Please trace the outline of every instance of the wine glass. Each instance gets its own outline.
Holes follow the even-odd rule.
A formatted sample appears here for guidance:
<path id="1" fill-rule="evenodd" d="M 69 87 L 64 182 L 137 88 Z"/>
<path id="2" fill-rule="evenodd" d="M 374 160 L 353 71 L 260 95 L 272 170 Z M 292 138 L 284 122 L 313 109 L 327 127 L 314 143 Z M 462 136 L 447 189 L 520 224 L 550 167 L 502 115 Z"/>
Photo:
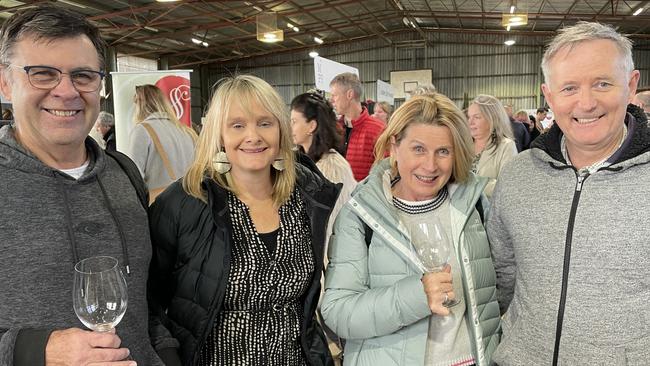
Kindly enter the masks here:
<path id="1" fill-rule="evenodd" d="M 128 297 L 126 281 L 121 270 L 118 265 L 118 260 L 109 256 L 96 256 L 79 261 L 75 266 L 73 293 L 73 304 L 76 315 L 85 326 L 94 331 L 103 332 L 111 331 L 122 320 L 127 308 Z"/>
<path id="2" fill-rule="evenodd" d="M 452 254 L 452 244 L 438 219 L 432 218 L 425 219 L 416 219 L 408 223 L 408 228 L 411 238 L 412 250 L 414 250 L 421 264 L 423 270 L 427 273 L 441 272 L 448 264 Z M 456 299 L 448 299 L 441 304 L 446 307 L 453 307 L 461 302 L 457 297 Z"/>

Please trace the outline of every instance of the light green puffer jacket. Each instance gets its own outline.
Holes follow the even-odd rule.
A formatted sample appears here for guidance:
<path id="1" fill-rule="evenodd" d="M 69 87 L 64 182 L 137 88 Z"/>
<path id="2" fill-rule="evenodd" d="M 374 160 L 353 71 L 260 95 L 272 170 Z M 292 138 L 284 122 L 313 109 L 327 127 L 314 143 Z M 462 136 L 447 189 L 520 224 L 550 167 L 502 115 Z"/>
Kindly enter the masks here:
<path id="1" fill-rule="evenodd" d="M 337 217 L 329 249 L 329 261 L 325 283 L 326 290 L 321 309 L 326 324 L 346 341 L 344 364 L 358 366 L 424 365 L 425 350 L 428 331 L 428 318 L 431 314 L 420 278 L 422 274 L 410 248 L 410 241 L 405 228 L 399 226 L 395 210 L 384 195 L 382 177 L 389 168 L 388 161 L 385 160 L 373 168 L 368 178 L 357 187 L 352 198 L 342 209 Z M 475 206 L 486 184 L 485 179 L 472 176 L 466 184 L 450 184 L 452 234 L 457 253 L 460 259 L 472 348 L 478 366 L 490 365 L 492 354 L 500 339 L 500 316 L 495 287 L 496 279 L 486 234 Z M 366 246 L 364 223 L 374 230 L 370 246 Z"/>

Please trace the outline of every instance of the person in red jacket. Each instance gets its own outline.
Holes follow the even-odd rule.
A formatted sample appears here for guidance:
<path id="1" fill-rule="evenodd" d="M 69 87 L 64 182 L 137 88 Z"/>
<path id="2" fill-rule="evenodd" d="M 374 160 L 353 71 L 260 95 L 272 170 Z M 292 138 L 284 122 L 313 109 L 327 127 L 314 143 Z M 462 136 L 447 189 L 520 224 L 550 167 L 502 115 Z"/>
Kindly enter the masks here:
<path id="1" fill-rule="evenodd" d="M 361 81 L 358 76 L 352 73 L 343 73 L 336 76 L 330 83 L 331 102 L 337 113 L 343 116 L 341 120 L 345 133 L 344 145 L 342 149 L 343 154 L 349 162 L 356 180 L 360 181 L 366 177 L 374 161 L 373 150 L 377 139 L 386 126 L 380 121 L 370 116 L 366 108 L 362 107 L 360 101 L 362 93 Z"/>

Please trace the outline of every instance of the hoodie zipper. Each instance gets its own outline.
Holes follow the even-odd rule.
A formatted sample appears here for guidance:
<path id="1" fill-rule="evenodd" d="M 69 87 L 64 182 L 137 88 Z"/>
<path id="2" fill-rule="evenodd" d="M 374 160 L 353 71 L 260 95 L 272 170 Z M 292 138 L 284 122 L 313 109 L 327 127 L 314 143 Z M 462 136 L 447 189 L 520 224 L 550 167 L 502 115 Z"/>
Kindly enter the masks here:
<path id="1" fill-rule="evenodd" d="M 583 173 L 576 172 L 577 180 L 572 202 L 568 224 L 565 245 L 564 259 L 562 279 L 562 285 L 557 317 L 553 361 L 552 365 L 557 366 L 558 362 L 559 350 L 562 331 L 564 312 L 565 307 L 569 270 L 570 265 L 571 249 L 573 233 L 576 213 L 579 202 L 583 184 L 587 177 L 591 174 L 587 171 Z"/>

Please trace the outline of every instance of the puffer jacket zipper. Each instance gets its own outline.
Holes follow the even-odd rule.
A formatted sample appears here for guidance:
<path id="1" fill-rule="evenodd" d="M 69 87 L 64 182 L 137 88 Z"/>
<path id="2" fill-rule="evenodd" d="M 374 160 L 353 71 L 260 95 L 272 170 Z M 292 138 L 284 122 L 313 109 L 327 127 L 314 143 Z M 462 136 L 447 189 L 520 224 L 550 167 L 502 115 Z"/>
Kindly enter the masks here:
<path id="1" fill-rule="evenodd" d="M 564 312 L 565 308 L 568 279 L 571 255 L 571 249 L 574 226 L 576 213 L 580 198 L 584 181 L 589 175 L 589 171 L 581 174 L 576 171 L 577 180 L 572 203 L 567 229 L 565 244 L 564 261 L 563 268 L 561 292 L 557 316 L 555 339 L 555 341 L 552 366 L 557 366 L 558 362 L 559 350 L 562 331 Z"/>

